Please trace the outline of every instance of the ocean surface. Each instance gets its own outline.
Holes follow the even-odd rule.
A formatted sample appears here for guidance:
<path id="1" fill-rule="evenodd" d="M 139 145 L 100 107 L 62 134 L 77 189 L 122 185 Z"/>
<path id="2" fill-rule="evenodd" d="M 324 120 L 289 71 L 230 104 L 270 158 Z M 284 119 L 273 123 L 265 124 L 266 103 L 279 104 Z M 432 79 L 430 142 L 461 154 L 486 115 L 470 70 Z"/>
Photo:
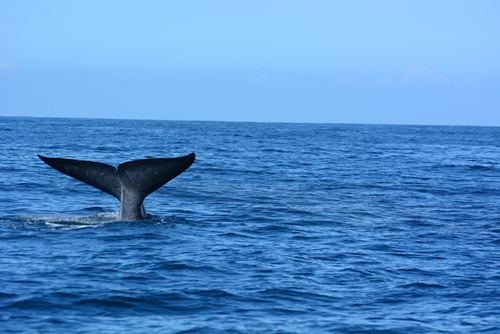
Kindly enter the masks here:
<path id="1" fill-rule="evenodd" d="M 0 117 L 0 333 L 500 333 L 500 127 L 465 127 L 153 121 Z M 38 159 L 37 154 L 117 164 L 134 159 L 182 156 L 195 151 L 197 159 L 188 170 L 145 199 L 149 219 L 136 222 L 118 222 L 119 203 L 115 198 L 54 170 Z"/>

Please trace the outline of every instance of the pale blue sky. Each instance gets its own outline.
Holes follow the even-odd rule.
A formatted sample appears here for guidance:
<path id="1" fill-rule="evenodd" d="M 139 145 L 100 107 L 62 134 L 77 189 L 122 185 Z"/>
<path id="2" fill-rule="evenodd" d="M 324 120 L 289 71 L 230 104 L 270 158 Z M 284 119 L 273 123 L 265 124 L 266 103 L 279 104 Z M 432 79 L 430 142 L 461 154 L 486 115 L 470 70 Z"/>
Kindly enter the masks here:
<path id="1" fill-rule="evenodd" d="M 0 115 L 14 116 L 86 117 L 192 120 L 357 123 L 393 124 L 500 125 L 500 1 L 379 0 L 321 1 L 256 1 L 105 1 L 28 1 L 0 0 Z"/>

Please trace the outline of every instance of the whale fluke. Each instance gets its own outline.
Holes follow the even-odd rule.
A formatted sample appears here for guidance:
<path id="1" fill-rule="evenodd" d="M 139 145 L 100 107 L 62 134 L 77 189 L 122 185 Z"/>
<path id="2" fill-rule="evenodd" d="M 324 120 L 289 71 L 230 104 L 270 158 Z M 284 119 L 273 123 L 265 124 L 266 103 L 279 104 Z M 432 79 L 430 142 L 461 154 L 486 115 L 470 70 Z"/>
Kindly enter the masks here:
<path id="1" fill-rule="evenodd" d="M 123 163 L 116 168 L 110 165 L 97 162 L 58 158 L 51 158 L 38 155 L 39 158 L 47 164 L 60 172 L 92 186 L 113 196 L 120 200 L 120 220 L 129 221 L 133 221 L 145 218 L 146 214 L 143 203 L 144 199 L 150 194 L 189 168 L 195 159 L 195 154 L 193 153 L 186 156 L 175 158 L 164 158 L 137 160 Z"/>

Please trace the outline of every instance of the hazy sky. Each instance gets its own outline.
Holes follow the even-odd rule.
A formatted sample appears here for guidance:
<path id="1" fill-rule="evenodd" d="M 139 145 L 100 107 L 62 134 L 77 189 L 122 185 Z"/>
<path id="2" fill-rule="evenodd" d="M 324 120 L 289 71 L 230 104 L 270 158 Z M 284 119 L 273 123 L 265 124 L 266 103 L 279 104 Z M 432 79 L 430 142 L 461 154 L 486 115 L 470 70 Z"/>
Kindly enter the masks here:
<path id="1" fill-rule="evenodd" d="M 104 0 L 58 1 L 0 0 L 0 115 L 15 116 L 88 117 L 192 120 L 358 123 L 395 124 L 500 125 L 500 1 L 420 0 L 278 1 L 274 0 L 222 1 L 146 1 Z"/>

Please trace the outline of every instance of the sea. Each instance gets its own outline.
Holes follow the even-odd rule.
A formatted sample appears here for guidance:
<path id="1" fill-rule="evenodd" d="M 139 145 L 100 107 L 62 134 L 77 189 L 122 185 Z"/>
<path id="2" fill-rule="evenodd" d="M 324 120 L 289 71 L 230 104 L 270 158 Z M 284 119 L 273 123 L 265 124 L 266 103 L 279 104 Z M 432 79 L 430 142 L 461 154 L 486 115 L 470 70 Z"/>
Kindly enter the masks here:
<path id="1" fill-rule="evenodd" d="M 266 123 L 0 117 L 0 333 L 417 333 L 500 333 L 500 127 Z M 183 156 L 195 151 L 197 159 L 189 169 L 146 198 L 147 219 L 134 222 L 119 221 L 119 202 L 113 197 L 54 170 L 40 160 L 37 155 L 96 161 L 116 166 L 124 162 L 138 159 Z"/>

